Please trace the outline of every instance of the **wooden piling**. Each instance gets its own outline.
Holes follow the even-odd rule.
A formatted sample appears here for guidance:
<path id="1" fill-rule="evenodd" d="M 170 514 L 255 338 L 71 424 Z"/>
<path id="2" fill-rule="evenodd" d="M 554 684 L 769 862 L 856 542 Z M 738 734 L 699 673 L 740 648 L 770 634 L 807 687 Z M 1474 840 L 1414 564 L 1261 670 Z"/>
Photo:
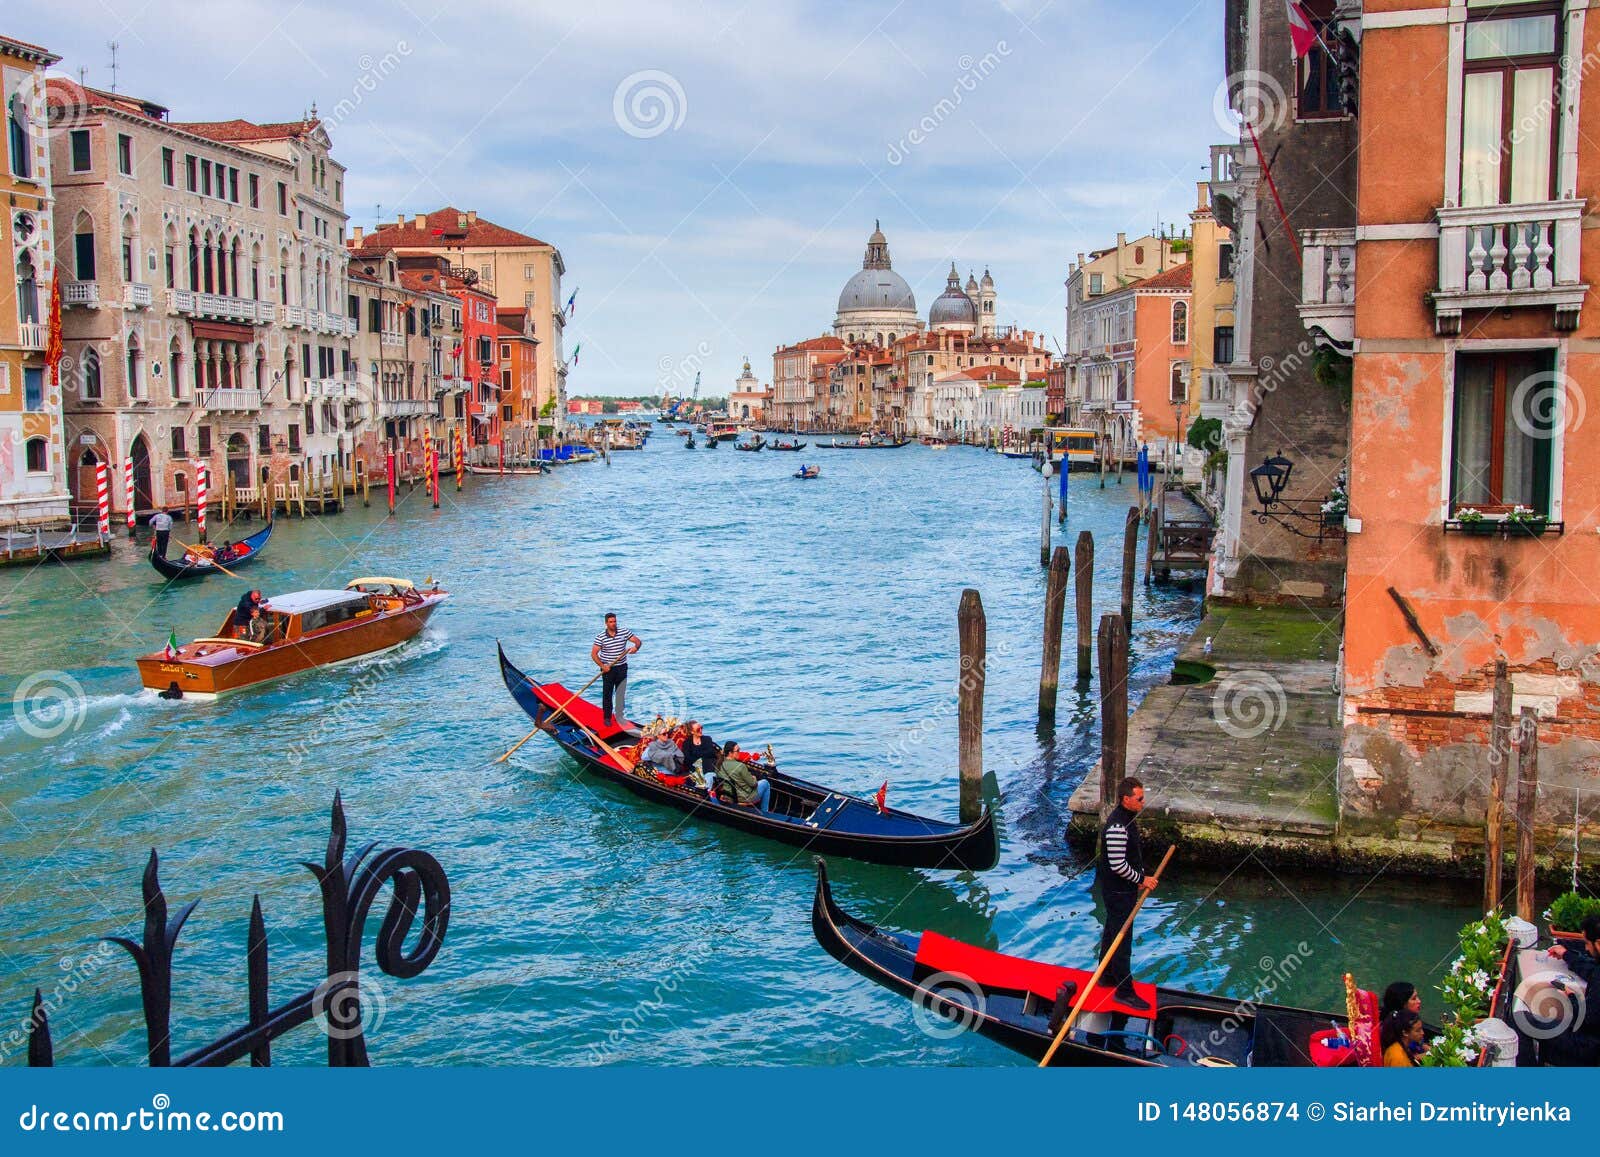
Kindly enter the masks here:
<path id="1" fill-rule="evenodd" d="M 958 626 L 960 657 L 960 672 L 958 686 L 958 708 L 960 821 L 966 825 L 975 822 L 981 814 L 983 765 L 982 748 L 983 704 L 986 671 L 986 620 L 978 590 L 968 588 L 963 591 L 958 610 Z"/>
<path id="2" fill-rule="evenodd" d="M 1117 786 L 1126 774 L 1128 707 L 1127 680 L 1127 639 L 1123 622 L 1119 614 L 1107 613 L 1101 617 L 1098 632 L 1102 752 L 1101 763 L 1101 815 L 1105 815 L 1118 803 Z"/>
<path id="3" fill-rule="evenodd" d="M 1530 922 L 1534 919 L 1535 851 L 1534 829 L 1538 786 L 1538 728 L 1536 714 L 1531 706 L 1523 706 L 1518 721 L 1518 787 L 1516 803 L 1517 839 L 1516 866 L 1516 912 L 1519 917 Z"/>
<path id="4" fill-rule="evenodd" d="M 1140 518 L 1138 507 L 1130 507 L 1126 516 L 1122 555 L 1121 594 L 1121 611 L 1125 638 L 1130 641 L 1133 627 L 1133 596 L 1137 551 L 1137 542 Z"/>
<path id="5" fill-rule="evenodd" d="M 1091 531 L 1084 530 L 1079 533 L 1074 552 L 1075 610 L 1078 660 L 1077 665 L 1077 677 L 1080 682 L 1086 682 L 1091 678 L 1093 657 L 1092 624 L 1092 589 L 1094 562 L 1094 543 Z"/>
<path id="6" fill-rule="evenodd" d="M 1512 753 L 1511 737 L 1513 695 L 1504 658 L 1496 661 L 1492 705 L 1492 716 L 1489 757 L 1489 793 L 1485 824 L 1485 857 L 1484 912 L 1496 911 L 1500 906 L 1503 869 L 1503 804 Z"/>
<path id="7" fill-rule="evenodd" d="M 363 507 L 370 507 L 370 471 L 366 469 L 362 469 L 360 476 L 360 487 Z"/>
<path id="8" fill-rule="evenodd" d="M 1053 727 L 1056 713 L 1061 654 L 1061 641 L 1070 564 L 1068 548 L 1063 545 L 1055 547 L 1050 562 L 1044 610 L 1044 643 L 1039 687 L 1038 720 L 1041 727 Z"/>
<path id="9" fill-rule="evenodd" d="M 1147 533 L 1146 552 L 1144 567 L 1144 584 L 1148 587 L 1152 584 L 1154 562 L 1158 547 L 1159 529 L 1159 513 L 1161 506 L 1160 498 L 1154 495 L 1152 501 L 1146 512 Z"/>
<path id="10" fill-rule="evenodd" d="M 1050 482 L 1051 474 L 1051 467 L 1048 461 L 1042 464 L 1041 471 L 1043 478 L 1043 508 L 1041 527 L 1040 566 L 1049 566 L 1051 561 L 1051 523 L 1052 501 Z"/>

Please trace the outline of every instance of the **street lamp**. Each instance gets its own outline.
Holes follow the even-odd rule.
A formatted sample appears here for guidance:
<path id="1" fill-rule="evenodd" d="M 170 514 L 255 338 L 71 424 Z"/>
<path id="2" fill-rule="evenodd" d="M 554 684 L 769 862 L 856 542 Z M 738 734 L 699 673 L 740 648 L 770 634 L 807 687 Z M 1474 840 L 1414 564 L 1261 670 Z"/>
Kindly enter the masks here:
<path id="1" fill-rule="evenodd" d="M 1262 464 L 1250 471 L 1251 482 L 1263 512 L 1278 504 L 1292 474 L 1293 462 L 1279 454 L 1264 460 Z"/>

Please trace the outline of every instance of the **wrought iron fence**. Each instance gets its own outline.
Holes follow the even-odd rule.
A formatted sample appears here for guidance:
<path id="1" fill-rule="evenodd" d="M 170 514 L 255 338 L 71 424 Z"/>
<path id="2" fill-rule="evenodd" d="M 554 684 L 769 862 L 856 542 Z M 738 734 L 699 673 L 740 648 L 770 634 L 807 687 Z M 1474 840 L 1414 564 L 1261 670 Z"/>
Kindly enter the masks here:
<path id="1" fill-rule="evenodd" d="M 173 1060 L 172 1055 L 172 960 L 179 933 L 199 902 L 193 900 L 172 917 L 158 877 L 159 860 L 153 849 L 142 877 L 144 928 L 142 942 L 118 936 L 104 938 L 126 949 L 138 967 L 149 1064 L 153 1067 L 223 1066 L 248 1056 L 252 1066 L 271 1065 L 271 1042 L 314 1018 L 326 1033 L 329 1066 L 367 1066 L 359 973 L 362 937 L 370 910 L 388 884 L 392 893 L 375 941 L 375 960 L 384 974 L 406 980 L 424 972 L 440 950 L 447 929 L 450 904 L 449 882 L 442 867 L 429 853 L 407 848 L 390 848 L 374 854 L 375 842 L 345 856 L 347 829 L 341 797 L 336 793 L 331 810 L 330 835 L 322 864 L 300 862 L 318 879 L 327 947 L 325 979 L 276 1008 L 270 1007 L 267 937 L 259 896 L 254 898 L 246 939 L 247 1019 L 240 1027 Z M 28 1064 L 35 1067 L 52 1065 L 54 1053 L 47 1013 L 40 990 L 35 990 L 29 1031 Z M 411 951 L 405 942 L 420 911 L 423 924 Z"/>

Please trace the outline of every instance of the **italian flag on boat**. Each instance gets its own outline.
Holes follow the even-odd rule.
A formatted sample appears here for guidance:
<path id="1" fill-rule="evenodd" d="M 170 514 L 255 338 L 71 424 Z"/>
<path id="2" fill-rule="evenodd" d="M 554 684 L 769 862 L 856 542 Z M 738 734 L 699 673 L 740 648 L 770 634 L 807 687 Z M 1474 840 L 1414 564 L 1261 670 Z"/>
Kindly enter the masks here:
<path id="1" fill-rule="evenodd" d="M 169 630 L 169 637 L 165 645 L 163 654 L 166 659 L 171 660 L 177 656 L 179 644 L 174 630 Z"/>

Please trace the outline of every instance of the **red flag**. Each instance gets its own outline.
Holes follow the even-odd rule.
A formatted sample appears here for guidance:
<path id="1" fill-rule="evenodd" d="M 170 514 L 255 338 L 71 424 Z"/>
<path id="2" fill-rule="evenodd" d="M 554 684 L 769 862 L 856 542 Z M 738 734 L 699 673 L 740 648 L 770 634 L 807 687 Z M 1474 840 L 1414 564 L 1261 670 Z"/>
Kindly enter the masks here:
<path id="1" fill-rule="evenodd" d="M 889 784 L 886 779 L 875 795 L 875 802 L 880 813 L 886 811 L 886 797 Z"/>
<path id="2" fill-rule="evenodd" d="M 1296 0 L 1286 0 L 1293 56 L 1297 60 L 1304 58 L 1318 42 L 1318 34 L 1309 16 Z"/>

